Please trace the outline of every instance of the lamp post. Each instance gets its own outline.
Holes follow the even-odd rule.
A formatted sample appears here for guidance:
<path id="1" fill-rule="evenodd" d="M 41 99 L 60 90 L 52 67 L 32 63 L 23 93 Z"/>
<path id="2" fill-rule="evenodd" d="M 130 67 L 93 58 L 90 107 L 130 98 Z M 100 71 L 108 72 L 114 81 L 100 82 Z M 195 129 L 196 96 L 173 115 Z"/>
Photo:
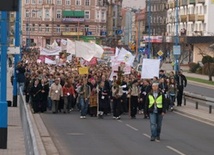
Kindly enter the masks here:
<path id="1" fill-rule="evenodd" d="M 176 75 L 179 70 L 179 57 L 181 53 L 181 49 L 179 44 L 179 40 L 178 25 L 179 24 L 178 17 L 178 6 L 179 8 L 178 0 L 176 0 L 175 15 L 176 15 L 175 19 L 176 29 L 176 34 L 174 38 L 174 41 L 173 52 L 175 60 L 174 67 L 174 68 Z"/>

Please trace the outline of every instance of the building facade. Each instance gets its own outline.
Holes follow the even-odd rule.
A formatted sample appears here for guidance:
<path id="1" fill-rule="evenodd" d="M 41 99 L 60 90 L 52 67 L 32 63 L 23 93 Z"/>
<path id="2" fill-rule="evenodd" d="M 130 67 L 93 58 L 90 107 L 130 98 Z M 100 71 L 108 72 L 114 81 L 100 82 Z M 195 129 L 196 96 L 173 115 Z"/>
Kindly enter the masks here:
<path id="1" fill-rule="evenodd" d="M 145 28 L 146 34 L 144 35 L 144 39 L 147 44 L 150 43 L 151 45 L 151 50 L 150 48 L 151 53 L 150 54 L 155 57 L 159 56 L 157 54 L 160 50 L 165 51 L 166 51 L 165 44 L 162 44 L 165 42 L 164 37 L 165 39 L 166 26 L 167 8 L 166 10 L 167 0 L 147 0 L 146 3 L 146 23 Z"/>
<path id="2" fill-rule="evenodd" d="M 94 41 L 99 41 L 106 37 L 106 32 L 107 10 L 105 0 L 23 0 L 22 3 L 23 8 L 22 11 L 22 40 L 22 44 L 29 46 L 33 44 L 37 46 L 45 46 L 52 43 L 55 40 L 59 41 L 62 38 L 67 38 L 75 40 Z"/>
<path id="3" fill-rule="evenodd" d="M 176 35 L 176 26 L 178 23 L 178 33 L 180 37 L 179 43 L 181 46 L 181 50 L 182 56 L 188 55 L 189 54 L 188 58 L 189 58 L 188 62 L 192 62 L 190 61 L 196 62 L 201 61 L 202 57 L 200 53 L 203 52 L 213 56 L 213 53 L 210 52 L 209 45 L 211 45 L 214 41 L 214 28 L 213 30 L 214 24 L 213 20 L 214 8 L 214 2 L 210 0 L 168 0 L 167 23 L 167 36 L 172 38 L 170 39 L 172 43 L 174 42 L 172 37 Z M 178 14 L 176 17 L 176 7 L 178 7 Z"/>
<path id="4" fill-rule="evenodd" d="M 107 33 L 107 37 L 104 43 L 102 44 L 104 44 L 111 47 L 115 47 L 119 45 L 119 41 L 121 38 L 122 32 L 121 28 L 122 16 L 122 4 L 123 0 L 107 0 Z"/>

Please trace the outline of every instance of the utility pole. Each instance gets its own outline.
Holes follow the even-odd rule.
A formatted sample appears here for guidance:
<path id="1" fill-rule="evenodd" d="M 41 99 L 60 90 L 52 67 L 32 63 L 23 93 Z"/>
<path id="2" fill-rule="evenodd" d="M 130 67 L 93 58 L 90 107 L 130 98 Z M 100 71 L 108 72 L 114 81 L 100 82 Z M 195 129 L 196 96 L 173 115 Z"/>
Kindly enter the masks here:
<path id="1" fill-rule="evenodd" d="M 148 56 L 146 57 L 150 58 L 151 52 L 151 0 L 147 1 L 149 2 L 148 7 L 149 5 L 149 12 L 147 17 L 148 19 L 147 18 L 148 24 L 148 30 L 149 32 L 148 33 L 149 35 L 148 40 L 149 38 L 148 45 L 148 50 L 147 48 L 148 52 Z"/>
<path id="2" fill-rule="evenodd" d="M 179 44 L 179 40 L 178 25 L 179 23 L 178 18 L 179 20 L 178 16 L 178 12 L 179 6 L 178 2 L 180 1 L 176 0 L 175 15 L 176 15 L 175 19 L 176 29 L 176 34 L 174 38 L 173 54 L 174 54 L 175 61 L 174 65 L 175 63 L 174 68 L 176 75 L 179 70 L 179 57 L 181 53 L 181 48 Z"/>

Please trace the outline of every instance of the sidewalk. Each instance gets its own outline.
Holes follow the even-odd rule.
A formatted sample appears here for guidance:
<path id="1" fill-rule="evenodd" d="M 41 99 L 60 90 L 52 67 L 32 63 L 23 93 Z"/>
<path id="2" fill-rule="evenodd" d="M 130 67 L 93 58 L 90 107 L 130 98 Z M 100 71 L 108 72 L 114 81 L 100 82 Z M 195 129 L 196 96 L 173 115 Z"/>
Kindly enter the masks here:
<path id="1" fill-rule="evenodd" d="M 7 149 L 0 149 L 0 155 L 24 155 L 26 154 L 25 150 L 25 146 L 24 137 L 23 131 L 21 123 L 20 112 L 19 107 L 8 107 L 8 134 L 7 145 Z M 8 79 L 7 86 L 7 100 L 11 100 L 12 102 L 12 89 L 13 89 L 11 85 L 9 80 Z M 9 79 L 11 78 L 6 78 Z"/>

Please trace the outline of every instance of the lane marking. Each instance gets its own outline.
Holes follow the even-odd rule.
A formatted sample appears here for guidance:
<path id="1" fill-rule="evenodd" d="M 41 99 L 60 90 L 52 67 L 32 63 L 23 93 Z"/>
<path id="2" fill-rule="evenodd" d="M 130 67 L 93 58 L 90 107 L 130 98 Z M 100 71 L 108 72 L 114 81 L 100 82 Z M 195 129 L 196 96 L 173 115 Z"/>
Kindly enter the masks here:
<path id="1" fill-rule="evenodd" d="M 122 123 L 124 121 L 118 120 L 118 122 Z"/>
<path id="2" fill-rule="evenodd" d="M 126 126 L 136 131 L 138 131 L 138 129 L 137 129 L 132 126 L 128 124 L 126 124 Z"/>
<path id="3" fill-rule="evenodd" d="M 144 133 L 143 135 L 148 138 L 150 138 L 150 136 L 148 134 Z"/>
<path id="4" fill-rule="evenodd" d="M 185 155 L 185 154 L 174 148 L 170 146 L 166 146 L 167 148 L 171 150 L 180 155 Z"/>
<path id="5" fill-rule="evenodd" d="M 67 135 L 77 136 L 81 136 L 85 134 L 83 133 L 67 133 Z"/>

